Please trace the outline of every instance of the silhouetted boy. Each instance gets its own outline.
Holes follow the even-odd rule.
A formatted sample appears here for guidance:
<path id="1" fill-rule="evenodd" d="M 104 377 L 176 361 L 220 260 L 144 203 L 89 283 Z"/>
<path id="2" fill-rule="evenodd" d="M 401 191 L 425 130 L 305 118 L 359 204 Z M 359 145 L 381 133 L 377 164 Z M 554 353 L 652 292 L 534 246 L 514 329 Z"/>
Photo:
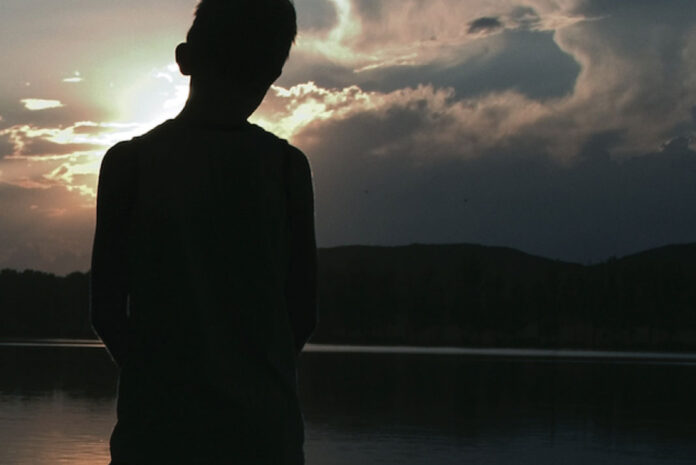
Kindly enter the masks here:
<path id="1" fill-rule="evenodd" d="M 120 369 L 118 392 L 118 421 L 111 438 L 112 464 L 303 464 L 303 423 L 296 391 L 296 358 L 316 325 L 315 250 L 312 179 L 306 157 L 294 147 L 246 121 L 260 103 L 272 82 L 279 76 L 296 34 L 295 10 L 290 0 L 201 0 L 186 41 L 175 49 L 181 73 L 191 76 L 190 96 L 182 113 L 142 136 L 115 145 L 104 157 L 100 171 L 96 229 L 92 261 L 91 313 L 93 325 Z"/>

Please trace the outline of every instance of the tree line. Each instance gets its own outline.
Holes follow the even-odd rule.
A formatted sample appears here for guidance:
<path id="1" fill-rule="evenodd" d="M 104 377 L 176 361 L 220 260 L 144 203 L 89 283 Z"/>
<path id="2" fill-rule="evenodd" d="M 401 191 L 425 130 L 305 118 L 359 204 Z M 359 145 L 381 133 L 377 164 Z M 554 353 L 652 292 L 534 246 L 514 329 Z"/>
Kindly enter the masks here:
<path id="1" fill-rule="evenodd" d="M 347 246 L 319 250 L 319 325 L 312 341 L 320 343 L 438 345 L 453 346 L 575 348 L 661 350 L 696 350 L 696 244 L 669 246 L 593 265 L 574 264 L 532 256 L 512 249 L 460 244 L 456 245 L 414 245 L 399 247 Z M 11 338 L 36 337 L 87 338 L 94 337 L 88 321 L 88 274 L 76 272 L 62 278 L 43 272 L 3 270 L 0 274 L 0 337 Z"/>

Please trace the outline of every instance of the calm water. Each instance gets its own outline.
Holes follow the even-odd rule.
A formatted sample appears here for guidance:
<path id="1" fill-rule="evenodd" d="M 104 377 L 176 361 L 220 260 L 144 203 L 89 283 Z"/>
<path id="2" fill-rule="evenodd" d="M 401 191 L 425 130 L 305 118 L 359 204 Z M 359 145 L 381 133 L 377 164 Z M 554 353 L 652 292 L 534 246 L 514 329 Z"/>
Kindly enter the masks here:
<path id="1" fill-rule="evenodd" d="M 599 360 L 569 361 L 534 359 L 500 354 L 492 358 L 463 353 L 397 353 L 343 352 L 331 350 L 303 353 L 300 370 L 301 393 L 307 429 L 306 455 L 308 465 L 434 464 L 696 464 L 696 364 L 686 362 L 679 363 Z M 0 465 L 108 464 L 108 439 L 114 419 L 116 373 L 103 349 L 91 347 L 0 346 Z"/>

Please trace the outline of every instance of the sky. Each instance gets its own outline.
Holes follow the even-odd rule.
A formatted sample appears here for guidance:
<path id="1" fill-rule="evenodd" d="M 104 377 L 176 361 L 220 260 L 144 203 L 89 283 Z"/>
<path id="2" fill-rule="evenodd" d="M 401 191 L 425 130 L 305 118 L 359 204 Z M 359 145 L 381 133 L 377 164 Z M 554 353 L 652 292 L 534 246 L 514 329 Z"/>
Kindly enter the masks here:
<path id="1" fill-rule="evenodd" d="M 318 244 L 323 247 L 352 244 L 471 243 L 511 247 L 553 259 L 590 263 L 672 243 L 696 242 L 696 7 L 687 0 L 295 0 L 300 31 L 286 68 L 251 121 L 285 138 L 305 152 L 313 169 Z M 3 0 L 0 12 L 0 201 L 0 267 L 65 273 L 88 270 L 94 226 L 97 176 L 101 157 L 112 144 L 143 133 L 179 112 L 185 101 L 189 85 L 174 63 L 174 47 L 185 38 L 196 0 Z"/>

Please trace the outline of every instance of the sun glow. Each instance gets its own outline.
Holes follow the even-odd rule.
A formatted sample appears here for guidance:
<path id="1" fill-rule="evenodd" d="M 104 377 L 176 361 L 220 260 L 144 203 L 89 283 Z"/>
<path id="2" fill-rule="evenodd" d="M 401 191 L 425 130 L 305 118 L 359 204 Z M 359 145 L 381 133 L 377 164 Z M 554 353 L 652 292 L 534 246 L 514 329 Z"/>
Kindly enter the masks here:
<path id="1" fill-rule="evenodd" d="M 135 122 L 148 129 L 157 124 L 176 115 L 182 108 L 188 95 L 189 84 L 188 79 L 179 73 L 176 64 L 171 63 L 166 65 L 154 68 L 127 87 L 121 94 L 117 110 L 118 120 Z"/>
<path id="2" fill-rule="evenodd" d="M 177 64 L 169 63 L 141 74 L 138 79 L 125 81 L 131 83 L 123 87 L 116 82 L 101 82 L 97 79 L 90 79 L 85 88 L 86 93 L 94 92 L 94 102 L 108 108 L 111 116 L 101 121 L 77 120 L 72 123 L 47 125 L 35 123 L 15 124 L 0 129 L 0 143 L 4 153 L 0 153 L 0 168 L 2 172 L 2 182 L 28 189 L 47 189 L 58 185 L 77 194 L 82 206 L 93 206 L 96 198 L 97 176 L 104 153 L 118 142 L 142 134 L 163 121 L 176 115 L 185 103 L 188 93 L 188 79 L 179 74 Z M 65 108 L 66 116 L 71 115 L 72 103 L 68 105 L 57 99 L 26 98 L 20 101 L 26 109 L 32 111 Z M 76 71 L 60 81 L 73 85 L 84 82 L 82 73 Z M 106 87 L 111 91 L 104 93 L 94 90 Z M 36 208 L 37 213 L 46 213 L 46 209 Z"/>

